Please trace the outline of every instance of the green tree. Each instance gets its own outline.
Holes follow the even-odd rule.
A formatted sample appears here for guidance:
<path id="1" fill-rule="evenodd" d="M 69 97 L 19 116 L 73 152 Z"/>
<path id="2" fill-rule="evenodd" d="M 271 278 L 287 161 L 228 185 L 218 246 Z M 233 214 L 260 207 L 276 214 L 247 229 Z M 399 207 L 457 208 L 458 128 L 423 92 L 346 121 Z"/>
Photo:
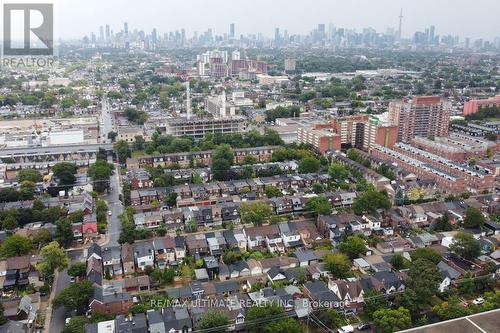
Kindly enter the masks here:
<path id="1" fill-rule="evenodd" d="M 278 197 L 282 197 L 283 195 L 283 194 L 280 189 L 279 190 L 276 186 L 270 185 L 269 185 L 265 187 L 264 191 L 267 197 L 269 198 Z"/>
<path id="2" fill-rule="evenodd" d="M 481 211 L 475 208 L 468 208 L 466 211 L 465 217 L 463 223 L 464 227 L 469 228 L 478 228 L 483 226 L 485 222 L 485 218 Z"/>
<path id="3" fill-rule="evenodd" d="M 116 138 L 118 135 L 119 134 L 113 131 L 111 131 L 107 134 L 107 138 L 110 140 L 112 141 L 110 142 L 115 142 Z"/>
<path id="4" fill-rule="evenodd" d="M 193 233 L 197 231 L 198 229 L 198 224 L 195 218 L 192 217 L 187 221 L 185 229 L 187 233 Z"/>
<path id="5" fill-rule="evenodd" d="M 53 276 L 56 270 L 62 271 L 64 269 L 69 266 L 69 259 L 66 254 L 63 248 L 61 248 L 57 242 L 53 241 L 47 245 L 42 248 L 40 252 L 40 261 L 36 264 L 36 268 L 40 274 L 42 276 L 47 279 L 52 279 Z"/>
<path id="6" fill-rule="evenodd" d="M 127 142 L 123 140 L 121 140 L 114 144 L 115 153 L 116 152 L 119 163 L 124 164 L 126 163 L 127 158 L 131 158 L 131 151 L 129 146 Z"/>
<path id="7" fill-rule="evenodd" d="M 56 227 L 55 238 L 59 244 L 60 244 L 65 247 L 69 246 L 72 243 L 74 235 L 73 234 L 72 225 L 71 223 L 68 219 L 64 218 L 63 219 L 59 219 L 56 223 Z"/>
<path id="8" fill-rule="evenodd" d="M 364 308 L 364 312 L 368 317 L 373 319 L 373 313 L 380 309 L 386 308 L 387 306 L 386 295 L 383 293 L 372 288 L 369 288 L 365 293 L 363 297 L 365 304 Z"/>
<path id="9" fill-rule="evenodd" d="M 266 333 L 302 333 L 302 329 L 300 325 L 295 319 L 291 318 L 288 318 L 284 319 L 274 320 L 267 323 L 264 327 L 263 331 Z"/>
<path id="10" fill-rule="evenodd" d="M 299 162 L 299 172 L 302 173 L 315 173 L 319 171 L 320 167 L 320 161 L 316 158 L 312 156 L 304 156 Z"/>
<path id="11" fill-rule="evenodd" d="M 481 252 L 481 248 L 479 242 L 470 234 L 462 232 L 458 232 L 453 238 L 453 243 L 449 246 L 450 250 L 454 252 L 460 256 L 468 260 L 472 260 L 478 257 Z"/>
<path id="12" fill-rule="evenodd" d="M 244 157 L 243 164 L 246 165 L 256 164 L 258 161 L 258 159 L 253 155 L 248 155 Z"/>
<path id="13" fill-rule="evenodd" d="M 209 329 L 213 332 L 225 332 L 226 328 L 225 326 L 229 324 L 229 317 L 223 312 L 219 310 L 214 309 L 210 309 L 202 315 L 196 324 L 196 330 L 205 330 Z"/>
<path id="14" fill-rule="evenodd" d="M 162 270 L 162 269 L 157 268 L 150 274 L 150 278 L 154 281 L 158 282 L 161 286 L 165 286 L 165 285 L 173 283 L 176 275 L 176 271 L 174 269 L 168 268 Z"/>
<path id="15" fill-rule="evenodd" d="M 29 181 L 25 180 L 27 181 L 23 181 L 20 186 L 20 192 L 22 199 L 27 200 L 32 200 L 36 191 L 36 184 L 33 182 Z"/>
<path id="16" fill-rule="evenodd" d="M 433 227 L 433 230 L 439 232 L 445 231 L 449 231 L 453 230 L 453 227 L 450 222 L 448 212 L 445 212 L 441 217 L 437 218 Z"/>
<path id="17" fill-rule="evenodd" d="M 325 265 L 328 270 L 337 278 L 345 278 L 350 270 L 351 266 L 351 263 L 347 255 L 340 253 L 328 253 L 324 258 Z"/>
<path id="18" fill-rule="evenodd" d="M 4 314 L 4 307 L 2 303 L 0 303 L 0 325 L 5 325 L 3 324 L 7 323 L 7 319 Z"/>
<path id="19" fill-rule="evenodd" d="M 84 333 L 85 331 L 85 325 L 89 322 L 85 316 L 73 316 L 70 321 L 64 328 L 62 332 L 63 333 Z"/>
<path id="20" fill-rule="evenodd" d="M 230 145 L 226 144 L 220 144 L 214 151 L 212 157 L 212 170 L 215 180 L 227 180 L 230 168 L 233 164 L 234 160 L 234 153 Z"/>
<path id="21" fill-rule="evenodd" d="M 472 296 L 475 290 L 475 286 L 474 282 L 475 278 L 472 272 L 466 272 L 463 276 L 463 277 L 459 279 L 458 285 L 458 289 L 462 295 L 471 296 Z"/>
<path id="22" fill-rule="evenodd" d="M 134 142 L 133 146 L 135 150 L 144 150 L 145 140 L 142 135 L 137 135 L 133 138 L 135 139 Z"/>
<path id="23" fill-rule="evenodd" d="M 443 279 L 442 274 L 434 263 L 425 259 L 417 259 L 412 262 L 408 273 L 407 286 L 413 290 L 414 290 L 417 296 L 418 303 L 422 306 L 429 303 L 431 299 L 431 297 L 437 294 L 439 285 Z"/>
<path id="24" fill-rule="evenodd" d="M 357 235 L 352 235 L 354 236 L 349 236 L 343 241 L 338 245 L 339 250 L 348 256 L 351 260 L 357 258 L 366 252 L 366 245 L 364 239 Z"/>
<path id="25" fill-rule="evenodd" d="M 84 277 L 86 274 L 86 266 L 85 262 L 77 262 L 75 263 L 69 267 L 68 271 L 68 275 L 75 277 Z"/>
<path id="26" fill-rule="evenodd" d="M 337 328 L 341 327 L 343 322 L 342 317 L 338 311 L 336 309 L 332 308 L 328 308 L 326 309 L 320 310 L 316 315 L 319 320 L 324 323 L 327 327 L 332 328 Z"/>
<path id="27" fill-rule="evenodd" d="M 315 183 L 312 185 L 312 189 L 315 194 L 325 193 L 325 186 L 323 184 L 319 183 Z"/>
<path id="28" fill-rule="evenodd" d="M 88 170 L 88 175 L 92 178 L 93 182 L 93 189 L 98 193 L 102 193 L 109 188 L 109 178 L 113 175 L 114 171 L 114 166 L 105 160 L 98 159 L 95 163 L 90 166 Z"/>
<path id="29" fill-rule="evenodd" d="M 55 164 L 52 169 L 53 172 L 55 177 L 59 180 L 59 185 L 72 185 L 75 183 L 76 179 L 75 175 L 78 169 L 78 167 L 73 163 L 65 162 L 61 162 L 56 164 Z"/>
<path id="30" fill-rule="evenodd" d="M 391 263 L 393 268 L 397 270 L 404 268 L 405 260 L 403 256 L 399 254 L 395 254 L 391 259 Z"/>
<path id="31" fill-rule="evenodd" d="M 33 241 L 38 247 L 42 247 L 51 242 L 52 240 L 52 235 L 48 229 L 41 229 L 32 237 Z"/>
<path id="32" fill-rule="evenodd" d="M 328 173 L 331 179 L 338 185 L 339 185 L 345 182 L 349 175 L 349 173 L 345 166 L 339 163 L 333 163 L 330 167 L 328 171 Z"/>
<path id="33" fill-rule="evenodd" d="M 412 260 L 412 261 L 416 261 L 419 259 L 424 259 L 429 261 L 435 264 L 436 265 L 442 260 L 442 256 L 435 250 L 431 248 L 426 247 L 424 248 L 419 248 L 415 250 L 410 252 L 410 256 Z"/>
<path id="34" fill-rule="evenodd" d="M 434 306 L 431 310 L 442 320 L 448 320 L 452 319 L 466 316 L 471 314 L 471 309 L 466 308 L 462 305 L 462 301 L 457 296 L 452 296 L 446 301 Z"/>
<path id="35" fill-rule="evenodd" d="M 19 234 L 14 234 L 8 237 L 1 246 L 0 250 L 2 257 L 12 257 L 25 255 L 30 254 L 34 247 L 33 242 L 30 238 L 23 236 Z"/>
<path id="36" fill-rule="evenodd" d="M 85 309 L 88 304 L 88 300 L 93 294 L 93 289 L 92 285 L 90 281 L 83 281 L 81 282 L 72 284 L 68 287 L 62 290 L 59 295 L 54 298 L 53 303 L 54 307 L 57 308 L 63 306 L 70 311 L 75 310 L 79 314 L 84 313 Z"/>
<path id="37" fill-rule="evenodd" d="M 331 214 L 332 210 L 332 205 L 328 201 L 325 196 L 318 196 L 312 198 L 307 201 L 306 206 L 305 205 L 306 210 L 313 212 L 318 215 L 327 215 Z"/>
<path id="38" fill-rule="evenodd" d="M 2 222 L 2 228 L 9 231 L 16 229 L 18 226 L 18 222 L 15 216 L 11 214 L 8 214 L 4 219 Z"/>
<path id="39" fill-rule="evenodd" d="M 275 317 L 274 322 L 286 317 L 285 310 L 276 303 L 267 303 L 262 306 L 258 305 L 253 306 L 248 309 L 247 314 L 246 321 L 251 323 L 246 325 L 249 332 L 254 333 L 265 331 L 266 327 L 269 322 L 257 323 L 253 323 L 257 320 L 261 321 L 265 321 L 265 318 Z"/>
<path id="40" fill-rule="evenodd" d="M 246 224 L 251 223 L 256 226 L 259 226 L 266 222 L 270 219 L 273 214 L 272 208 L 267 204 L 263 202 L 242 202 L 240 208 L 240 212 L 242 223 Z"/>
<path id="41" fill-rule="evenodd" d="M 373 316 L 374 322 L 378 332 L 383 333 L 390 333 L 406 329 L 411 327 L 411 316 L 409 310 L 402 307 L 397 308 L 399 309 L 381 309 L 374 312 Z"/>
<path id="42" fill-rule="evenodd" d="M 176 205 L 177 194 L 176 192 L 172 192 L 165 196 L 164 201 L 169 207 L 175 207 Z"/>
<path id="43" fill-rule="evenodd" d="M 21 183 L 25 181 L 29 181 L 35 183 L 41 182 L 43 179 L 41 174 L 37 170 L 31 169 L 23 169 L 19 171 L 17 177 L 18 175 L 19 182 Z"/>
<path id="44" fill-rule="evenodd" d="M 380 192 L 373 189 L 369 189 L 356 198 L 353 205 L 353 210 L 356 214 L 360 215 L 365 212 L 374 212 L 378 209 L 387 209 L 391 208 L 391 202 L 388 197 L 386 193 Z"/>

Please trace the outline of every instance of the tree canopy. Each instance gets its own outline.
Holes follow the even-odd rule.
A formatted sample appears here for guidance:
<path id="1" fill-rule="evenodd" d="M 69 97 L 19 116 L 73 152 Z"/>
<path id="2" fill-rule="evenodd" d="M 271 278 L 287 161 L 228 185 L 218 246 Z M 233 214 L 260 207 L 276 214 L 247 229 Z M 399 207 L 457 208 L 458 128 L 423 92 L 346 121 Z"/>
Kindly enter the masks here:
<path id="1" fill-rule="evenodd" d="M 34 183 L 41 182 L 43 179 L 41 173 L 34 169 L 23 169 L 18 172 L 18 176 L 19 182 L 29 181 Z"/>
<path id="2" fill-rule="evenodd" d="M 332 210 L 332 206 L 328 201 L 325 196 L 321 195 L 321 196 L 314 197 L 308 200 L 305 207 L 309 211 L 313 212 L 318 215 L 327 215 L 331 214 Z"/>
<path id="3" fill-rule="evenodd" d="M 476 228 L 481 227 L 483 226 L 485 222 L 485 218 L 481 211 L 478 209 L 471 207 L 467 209 L 465 213 L 465 217 L 463 223 L 464 227 L 469 228 Z"/>
<path id="4" fill-rule="evenodd" d="M 90 281 L 84 281 L 72 284 L 68 287 L 62 290 L 59 295 L 56 296 L 53 301 L 53 305 L 57 308 L 63 306 L 69 310 L 74 310 L 78 313 L 83 313 L 88 303 L 89 298 L 93 295 L 93 289 L 92 285 Z"/>
<path id="5" fill-rule="evenodd" d="M 1 252 L 2 257 L 12 257 L 25 255 L 30 253 L 34 250 L 33 242 L 30 238 L 23 236 L 19 234 L 14 234 L 8 237 L 7 238 L 2 245 L 0 249 L 0 254 Z"/>
<path id="6" fill-rule="evenodd" d="M 271 207 L 267 204 L 263 202 L 243 202 L 240 207 L 240 212 L 242 223 L 246 224 L 247 223 L 251 223 L 256 226 L 259 226 L 266 222 L 274 215 Z"/>
<path id="7" fill-rule="evenodd" d="M 353 205 L 353 210 L 358 216 L 365 212 L 374 212 L 378 209 L 389 209 L 392 205 L 386 193 L 379 192 L 373 189 L 369 189 L 356 198 Z"/>
<path id="8" fill-rule="evenodd" d="M 409 310 L 402 307 L 397 308 L 399 309 L 380 309 L 374 312 L 373 316 L 374 322 L 378 332 L 383 333 L 390 333 L 406 329 L 411 327 L 411 316 Z"/>
<path id="9" fill-rule="evenodd" d="M 59 180 L 59 185 L 72 185 L 75 183 L 76 179 L 75 175 L 78 169 L 78 167 L 73 163 L 65 162 L 56 163 L 52 169 L 53 172 L 55 177 Z"/>
<path id="10" fill-rule="evenodd" d="M 219 310 L 214 309 L 210 309 L 202 315 L 196 324 L 196 329 L 200 330 L 211 329 L 211 332 L 226 332 L 226 326 L 229 322 L 229 317 L 223 312 Z"/>
<path id="11" fill-rule="evenodd" d="M 453 238 L 453 243 L 449 246 L 450 250 L 454 252 L 460 256 L 468 260 L 472 260 L 478 257 L 481 252 L 481 248 L 479 242 L 470 234 L 462 232 L 458 232 Z"/>
<path id="12" fill-rule="evenodd" d="M 366 247 L 364 239 L 357 235 L 352 235 L 354 236 L 349 236 L 343 241 L 338 245 L 339 250 L 348 256 L 351 260 L 357 258 L 366 252 Z"/>
<path id="13" fill-rule="evenodd" d="M 324 257 L 324 261 L 327 269 L 337 278 L 345 278 L 351 267 L 351 263 L 347 255 L 340 253 L 329 253 Z"/>
<path id="14" fill-rule="evenodd" d="M 36 264 L 36 268 L 39 272 L 41 276 L 51 279 L 53 276 L 56 270 L 62 271 L 64 269 L 69 266 L 69 259 L 66 254 L 63 248 L 61 248 L 57 242 L 53 241 L 47 245 L 42 248 L 40 252 L 40 261 Z"/>

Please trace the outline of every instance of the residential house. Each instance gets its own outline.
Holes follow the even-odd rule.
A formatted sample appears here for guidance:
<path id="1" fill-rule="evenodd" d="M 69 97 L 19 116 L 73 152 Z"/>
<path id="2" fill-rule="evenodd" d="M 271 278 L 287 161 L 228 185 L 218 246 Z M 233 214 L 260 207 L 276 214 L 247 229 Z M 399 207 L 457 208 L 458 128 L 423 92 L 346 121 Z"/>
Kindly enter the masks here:
<path id="1" fill-rule="evenodd" d="M 209 253 L 209 249 L 208 244 L 206 238 L 204 234 L 196 234 L 194 235 L 188 235 L 185 237 L 185 241 L 188 253 L 193 256 L 197 255 L 204 256 L 202 255 L 207 255 Z"/>
<path id="2" fill-rule="evenodd" d="M 177 262 L 182 262 L 186 255 L 186 251 L 185 238 L 182 236 L 177 236 L 174 238 L 175 244 L 175 257 Z"/>
<path id="3" fill-rule="evenodd" d="M 153 240 L 153 245 L 155 252 L 154 254 L 155 256 L 157 266 L 161 269 L 163 269 L 168 266 L 172 263 L 176 261 L 175 250 L 176 248 L 175 239 L 169 236 L 166 236 L 161 238 L 157 238 Z"/>
<path id="4" fill-rule="evenodd" d="M 440 292 L 443 292 L 449 288 L 453 282 L 461 276 L 461 273 L 457 271 L 457 270 L 450 266 L 445 262 L 444 261 L 440 261 L 437 265 L 438 269 L 441 271 L 443 278 L 438 288 Z"/>
<path id="5" fill-rule="evenodd" d="M 181 307 L 177 307 L 173 308 L 171 307 L 167 307 L 162 309 L 163 313 L 163 318 L 165 329 L 167 333 L 187 333 L 193 331 L 193 323 L 189 314 L 187 308 Z"/>
<path id="6" fill-rule="evenodd" d="M 125 243 L 121 245 L 121 256 L 123 268 L 123 272 L 124 276 L 132 275 L 135 271 L 135 263 L 134 250 L 133 245 L 132 245 L 128 243 Z"/>
<path id="7" fill-rule="evenodd" d="M 120 246 L 115 246 L 111 247 L 106 247 L 102 249 L 102 261 L 104 269 L 105 274 L 114 278 L 115 279 L 120 279 L 123 275 L 123 271 L 121 261 L 121 251 Z"/>
<path id="8" fill-rule="evenodd" d="M 296 230 L 292 228 L 290 223 L 281 223 L 278 225 L 280 230 L 280 234 L 284 244 L 287 249 L 292 248 L 303 246 L 303 242 L 301 241 L 301 237 L 299 232 Z"/>
<path id="9" fill-rule="evenodd" d="M 94 293 L 90 300 L 89 307 L 92 313 L 102 313 L 112 315 L 127 314 L 133 304 L 132 299 L 130 293 L 124 292 L 116 292 L 108 293 L 104 291 L 102 287 L 94 287 Z"/>
<path id="10" fill-rule="evenodd" d="M 364 301 L 363 299 L 364 291 L 361 284 L 357 281 L 339 280 L 328 280 L 328 288 L 334 292 L 345 304 L 354 303 L 363 303 Z"/>
<path id="11" fill-rule="evenodd" d="M 154 249 L 152 243 L 148 241 L 144 242 L 134 244 L 134 255 L 136 267 L 137 270 L 144 271 L 148 266 L 152 268 L 154 267 L 155 260 L 154 255 Z"/>

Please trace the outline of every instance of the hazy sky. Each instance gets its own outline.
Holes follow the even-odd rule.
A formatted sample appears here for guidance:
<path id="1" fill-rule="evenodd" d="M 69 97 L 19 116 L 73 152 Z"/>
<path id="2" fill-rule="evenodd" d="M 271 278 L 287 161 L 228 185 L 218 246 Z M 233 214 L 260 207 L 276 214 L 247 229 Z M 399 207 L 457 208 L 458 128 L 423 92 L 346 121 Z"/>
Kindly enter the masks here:
<path id="1" fill-rule="evenodd" d="M 495 0 L 334 0 L 169 0 L 54 0 L 56 8 L 56 29 L 60 38 L 79 38 L 93 31 L 98 34 L 99 26 L 109 24 L 113 31 L 117 32 L 123 29 L 123 22 L 127 20 L 130 30 L 137 29 L 149 32 L 156 27 L 159 33 L 185 28 L 189 36 L 195 31 L 202 32 L 209 27 L 213 28 L 216 34 L 228 33 L 230 23 L 236 23 L 236 35 L 261 32 L 268 36 L 273 36 L 275 27 L 288 30 L 289 34 L 305 34 L 312 30 L 318 23 L 333 24 L 338 27 L 355 28 L 359 31 L 365 27 L 371 27 L 383 32 L 389 27 L 397 29 L 399 10 L 403 7 L 403 36 L 407 37 L 415 31 L 423 31 L 433 23 L 436 27 L 436 34 L 457 34 L 462 37 L 468 36 L 474 38 L 482 37 L 490 39 L 500 35 L 500 1 Z"/>

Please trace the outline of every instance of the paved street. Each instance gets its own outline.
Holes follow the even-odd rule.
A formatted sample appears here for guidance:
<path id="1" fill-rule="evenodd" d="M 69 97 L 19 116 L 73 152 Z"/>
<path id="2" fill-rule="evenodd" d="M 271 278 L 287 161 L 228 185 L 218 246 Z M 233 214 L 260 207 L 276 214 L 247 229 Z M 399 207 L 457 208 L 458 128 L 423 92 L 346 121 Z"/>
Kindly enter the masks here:
<path id="1" fill-rule="evenodd" d="M 54 332 L 62 332 L 65 324 L 65 319 L 70 316 L 66 308 L 61 307 L 55 310 L 53 310 L 49 330 L 47 332 L 51 333 Z M 65 270 L 59 273 L 57 278 L 55 282 L 55 296 L 59 295 L 61 291 L 70 285 L 70 278 L 67 272 L 67 268 Z M 80 261 L 84 259 L 84 250 L 75 250 L 67 252 L 71 260 L 71 264 Z"/>
<path id="2" fill-rule="evenodd" d="M 106 96 L 103 97 L 100 119 L 100 129 L 101 143 L 107 143 L 111 141 L 107 138 L 108 133 L 112 131 L 114 131 L 114 125 L 111 113 L 110 108 L 109 102 Z"/>
<path id="3" fill-rule="evenodd" d="M 119 245 L 118 240 L 120 234 L 121 228 L 121 223 L 118 217 L 121 213 L 123 209 L 123 206 L 119 199 L 119 195 L 122 191 L 121 186 L 119 175 L 120 172 L 118 164 L 115 167 L 115 174 L 111 177 L 110 184 L 112 191 L 107 195 L 102 198 L 107 202 L 109 210 L 113 211 L 112 212 L 112 216 L 108 216 L 108 230 L 107 235 L 108 239 L 106 245 L 111 246 L 115 246 Z"/>

